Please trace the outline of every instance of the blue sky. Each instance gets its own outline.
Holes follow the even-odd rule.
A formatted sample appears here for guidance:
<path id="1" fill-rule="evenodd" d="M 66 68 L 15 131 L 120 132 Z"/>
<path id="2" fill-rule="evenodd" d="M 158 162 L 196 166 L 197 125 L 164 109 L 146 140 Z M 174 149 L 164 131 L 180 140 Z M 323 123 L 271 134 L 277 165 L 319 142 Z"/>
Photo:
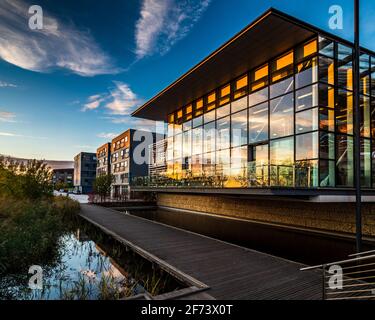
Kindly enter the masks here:
<path id="1" fill-rule="evenodd" d="M 342 37 L 352 40 L 353 0 L 321 0 L 317 1 L 289 0 L 231 0 L 121 0 L 94 1 L 88 0 L 36 0 L 31 3 L 24 0 L 0 0 L 0 154 L 31 158 L 40 158 L 52 160 L 71 160 L 79 151 L 95 151 L 98 146 L 130 127 L 141 128 L 150 125 L 148 121 L 129 117 L 130 112 L 156 94 L 214 50 L 270 7 L 274 7 Z M 372 0 L 361 0 L 361 44 L 375 51 L 375 25 L 372 21 L 375 14 L 375 5 Z M 31 30 L 28 26 L 28 9 L 31 4 L 41 5 L 44 13 L 44 26 L 42 30 Z M 328 9 L 332 5 L 342 5 L 344 17 L 344 30 L 329 30 L 328 25 L 329 16 Z"/>

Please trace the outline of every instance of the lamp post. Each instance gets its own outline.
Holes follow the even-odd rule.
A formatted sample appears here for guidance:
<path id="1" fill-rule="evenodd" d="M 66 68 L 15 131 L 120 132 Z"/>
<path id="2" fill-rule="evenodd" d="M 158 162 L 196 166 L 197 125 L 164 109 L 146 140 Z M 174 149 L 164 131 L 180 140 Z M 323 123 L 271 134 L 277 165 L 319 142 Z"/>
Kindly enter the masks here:
<path id="1" fill-rule="evenodd" d="M 361 148 L 360 125 L 360 111 L 360 97 L 359 93 L 360 89 L 360 57 L 359 34 L 359 0 L 354 0 L 354 62 L 353 66 L 354 76 L 354 113 L 355 117 L 354 122 L 355 126 L 354 131 L 355 137 L 354 146 L 355 182 L 356 206 L 355 205 L 356 219 L 356 251 L 361 253 L 362 247 L 362 234 L 361 191 Z"/>

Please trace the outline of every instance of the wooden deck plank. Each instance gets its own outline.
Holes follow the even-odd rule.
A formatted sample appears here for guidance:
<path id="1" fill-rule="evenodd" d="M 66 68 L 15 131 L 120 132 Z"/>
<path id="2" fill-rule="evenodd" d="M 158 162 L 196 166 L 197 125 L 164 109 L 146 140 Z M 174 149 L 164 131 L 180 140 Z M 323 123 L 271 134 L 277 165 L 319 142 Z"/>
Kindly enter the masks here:
<path id="1" fill-rule="evenodd" d="M 205 293 L 217 299 L 321 299 L 321 275 L 316 271 L 302 272 L 298 270 L 304 265 L 270 255 L 227 243 L 190 232 L 137 217 L 121 213 L 110 209 L 92 205 L 82 204 L 81 209 L 81 215 L 93 221 L 104 228 L 114 233 L 119 237 L 146 251 L 161 260 L 210 287 Z"/>

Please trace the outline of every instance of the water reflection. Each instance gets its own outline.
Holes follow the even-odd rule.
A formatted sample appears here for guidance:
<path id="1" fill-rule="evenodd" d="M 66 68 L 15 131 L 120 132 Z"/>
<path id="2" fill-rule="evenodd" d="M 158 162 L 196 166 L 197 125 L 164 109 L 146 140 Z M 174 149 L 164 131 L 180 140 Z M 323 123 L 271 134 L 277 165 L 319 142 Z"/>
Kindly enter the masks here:
<path id="1" fill-rule="evenodd" d="M 77 300 L 118 299 L 135 295 L 146 292 L 155 295 L 179 289 L 183 286 L 169 275 L 158 269 L 153 269 L 151 263 L 138 256 L 131 251 L 127 252 L 123 246 L 105 235 L 98 230 L 86 225 L 79 229 L 63 236 L 58 240 L 58 261 L 48 262 L 43 266 L 43 290 L 30 290 L 27 285 L 30 274 L 10 274 L 3 276 L 0 280 L 0 299 L 41 300 L 54 300 L 58 299 Z"/>

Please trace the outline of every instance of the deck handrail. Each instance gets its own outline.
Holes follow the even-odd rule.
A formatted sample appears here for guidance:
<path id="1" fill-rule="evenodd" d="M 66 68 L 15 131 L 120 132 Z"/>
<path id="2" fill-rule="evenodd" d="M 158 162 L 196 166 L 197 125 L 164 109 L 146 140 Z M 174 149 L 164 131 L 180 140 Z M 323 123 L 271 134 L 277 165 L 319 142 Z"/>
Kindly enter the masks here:
<path id="1" fill-rule="evenodd" d="M 366 260 L 368 259 L 375 258 L 375 254 L 373 255 L 371 255 L 363 257 L 358 257 L 350 259 L 343 260 L 329 263 L 312 266 L 301 268 L 300 267 L 300 271 L 305 271 L 310 270 L 317 269 L 329 266 L 341 264 L 353 262 Z"/>

